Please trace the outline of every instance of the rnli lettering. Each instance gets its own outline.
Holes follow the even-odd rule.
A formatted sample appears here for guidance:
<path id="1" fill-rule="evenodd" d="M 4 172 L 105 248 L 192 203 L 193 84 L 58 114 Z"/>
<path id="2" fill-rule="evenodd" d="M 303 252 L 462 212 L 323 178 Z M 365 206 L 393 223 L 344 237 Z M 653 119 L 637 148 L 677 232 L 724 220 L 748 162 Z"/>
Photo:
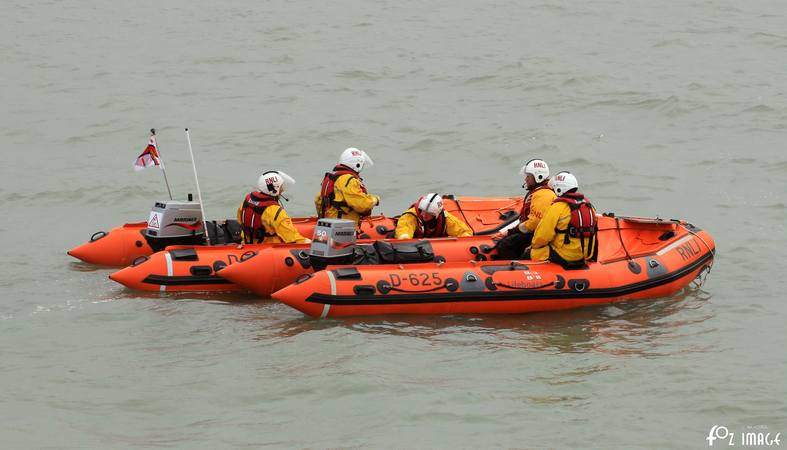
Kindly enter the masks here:
<path id="1" fill-rule="evenodd" d="M 197 218 L 195 217 L 189 217 L 181 218 L 183 217 L 179 217 L 174 219 L 174 222 L 187 222 L 192 223 L 197 221 Z"/>
<path id="2" fill-rule="evenodd" d="M 423 272 L 421 273 L 415 273 L 403 274 L 402 276 L 395 274 L 390 274 L 389 277 L 390 283 L 392 287 L 396 287 L 401 286 L 404 282 L 412 286 L 439 286 L 443 284 L 443 281 L 438 272 L 427 273 Z"/>
<path id="3" fill-rule="evenodd" d="M 676 250 L 685 262 L 695 257 L 701 253 L 701 249 L 696 239 L 692 239 L 692 240 L 688 242 L 677 247 Z"/>

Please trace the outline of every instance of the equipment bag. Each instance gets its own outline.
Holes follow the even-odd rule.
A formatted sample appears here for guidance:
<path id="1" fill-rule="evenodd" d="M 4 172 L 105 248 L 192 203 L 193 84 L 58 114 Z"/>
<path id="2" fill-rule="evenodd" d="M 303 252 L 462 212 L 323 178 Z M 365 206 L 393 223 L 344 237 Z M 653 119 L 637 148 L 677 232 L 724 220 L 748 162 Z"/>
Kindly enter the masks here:
<path id="1" fill-rule="evenodd" d="M 406 263 L 429 262 L 434 261 L 434 253 L 430 243 L 427 241 L 421 241 L 413 243 L 393 243 L 382 241 L 375 241 L 374 246 L 379 256 L 380 263 Z"/>

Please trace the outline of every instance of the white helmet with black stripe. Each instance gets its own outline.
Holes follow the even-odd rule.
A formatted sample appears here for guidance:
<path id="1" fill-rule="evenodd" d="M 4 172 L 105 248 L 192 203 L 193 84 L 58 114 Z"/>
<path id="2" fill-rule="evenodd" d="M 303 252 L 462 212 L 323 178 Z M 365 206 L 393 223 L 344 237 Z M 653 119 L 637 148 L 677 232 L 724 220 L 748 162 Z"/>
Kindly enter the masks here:
<path id="1" fill-rule="evenodd" d="M 274 197 L 278 197 L 290 187 L 295 184 L 295 180 L 284 172 L 274 170 L 265 172 L 258 178 L 257 186 L 260 192 Z"/>
<path id="2" fill-rule="evenodd" d="M 442 198 L 440 194 L 436 193 L 428 193 L 420 198 L 417 204 L 417 209 L 422 212 L 435 216 L 439 215 L 444 209 Z"/>

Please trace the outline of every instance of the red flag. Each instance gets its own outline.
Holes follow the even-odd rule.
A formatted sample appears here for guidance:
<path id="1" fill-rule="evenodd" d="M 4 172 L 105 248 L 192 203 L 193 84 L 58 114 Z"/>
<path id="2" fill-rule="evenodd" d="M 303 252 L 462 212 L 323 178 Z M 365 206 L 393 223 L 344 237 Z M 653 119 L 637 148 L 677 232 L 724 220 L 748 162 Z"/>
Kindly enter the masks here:
<path id="1" fill-rule="evenodd" d="M 134 163 L 134 168 L 137 172 L 148 167 L 155 166 L 162 168 L 156 144 L 155 136 L 151 134 L 148 145 L 144 151 L 140 154 Z"/>

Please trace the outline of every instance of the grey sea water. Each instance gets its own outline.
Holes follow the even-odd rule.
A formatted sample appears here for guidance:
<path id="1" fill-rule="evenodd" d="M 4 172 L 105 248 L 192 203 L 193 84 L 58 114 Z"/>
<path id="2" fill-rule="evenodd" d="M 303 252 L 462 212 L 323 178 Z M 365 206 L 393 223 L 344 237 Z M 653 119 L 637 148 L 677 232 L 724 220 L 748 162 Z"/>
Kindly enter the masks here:
<path id="1" fill-rule="evenodd" d="M 787 308 L 784 295 L 787 201 L 787 37 L 784 1 L 566 1 L 414 2 L 163 1 L 116 2 L 7 0 L 0 3 L 0 127 L 3 161 L 0 165 L 0 440 L 3 448 L 666 448 L 703 448 L 712 425 L 787 433 Z M 684 218 L 709 231 L 718 243 L 716 263 L 704 287 L 669 298 L 561 313 L 498 317 L 388 317 L 317 321 L 277 303 L 244 296 L 188 295 L 160 297 L 129 292 L 106 278 L 111 271 L 75 262 L 64 253 L 98 230 L 145 219 L 153 201 L 167 194 L 158 172 L 133 173 L 131 163 L 145 145 L 149 127 L 159 128 L 159 143 L 176 196 L 195 191 L 182 128 L 190 127 L 208 216 L 230 216 L 262 169 L 282 169 L 298 180 L 288 210 L 293 216 L 308 215 L 322 175 L 348 145 L 366 149 L 376 162 L 364 175 L 368 187 L 383 197 L 381 213 L 397 214 L 425 191 L 485 196 L 521 194 L 519 167 L 532 156 L 546 159 L 554 170 L 572 170 L 598 209 L 623 214 Z"/>

